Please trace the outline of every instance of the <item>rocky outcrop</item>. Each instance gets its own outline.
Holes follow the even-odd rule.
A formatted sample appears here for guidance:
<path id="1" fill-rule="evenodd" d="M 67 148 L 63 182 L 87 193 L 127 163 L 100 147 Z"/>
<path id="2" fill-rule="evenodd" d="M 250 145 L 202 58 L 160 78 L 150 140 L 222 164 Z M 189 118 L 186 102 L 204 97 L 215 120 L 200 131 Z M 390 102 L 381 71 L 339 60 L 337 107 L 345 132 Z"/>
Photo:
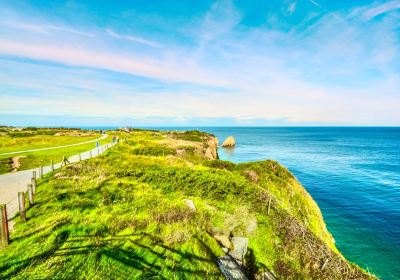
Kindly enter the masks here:
<path id="1" fill-rule="evenodd" d="M 205 158 L 211 160 L 219 159 L 217 150 L 218 148 L 218 140 L 216 137 L 212 136 L 210 136 L 205 142 L 203 151 Z"/>
<path id="2" fill-rule="evenodd" d="M 192 211 L 196 211 L 196 209 L 195 205 L 193 201 L 189 199 L 184 199 L 183 201 L 185 202 L 186 206 L 192 210 Z"/>
<path id="3" fill-rule="evenodd" d="M 234 147 L 236 144 L 235 140 L 233 136 L 230 136 L 223 142 L 222 147 Z"/>
<path id="4" fill-rule="evenodd" d="M 242 237 L 233 237 L 232 236 L 231 241 L 233 245 L 233 250 L 230 251 L 229 254 L 230 255 L 241 265 L 243 264 L 244 259 L 247 252 L 248 244 L 248 238 Z"/>

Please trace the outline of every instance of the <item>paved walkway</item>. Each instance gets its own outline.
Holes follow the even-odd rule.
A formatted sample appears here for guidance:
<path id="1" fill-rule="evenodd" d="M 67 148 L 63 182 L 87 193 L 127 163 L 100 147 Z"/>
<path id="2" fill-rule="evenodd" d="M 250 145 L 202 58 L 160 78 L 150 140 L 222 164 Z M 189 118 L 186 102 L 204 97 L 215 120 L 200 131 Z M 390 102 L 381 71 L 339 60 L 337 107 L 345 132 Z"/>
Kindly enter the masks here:
<path id="1" fill-rule="evenodd" d="M 40 172 L 39 168 L 32 169 L 26 170 L 0 175 L 0 204 L 7 204 L 7 210 L 9 219 L 13 217 L 18 211 L 18 192 L 25 191 L 27 190 L 27 184 L 31 183 L 33 171 L 36 171 L 37 176 L 39 176 Z M 81 158 L 79 158 L 79 154 L 69 157 L 68 159 L 70 163 L 77 162 L 81 159 L 82 160 L 88 159 L 99 155 L 115 144 L 109 143 L 85 152 L 81 153 Z M 51 166 L 43 166 L 43 174 L 51 172 Z M 54 168 L 57 169 L 61 167 L 61 163 L 54 163 Z"/>
<path id="2" fill-rule="evenodd" d="M 71 144 L 66 145 L 49 147 L 43 148 L 34 149 L 19 151 L 3 153 L 0 154 L 0 156 L 6 155 L 21 154 L 21 153 L 34 152 L 48 150 L 56 149 L 74 146 L 82 145 L 84 144 L 96 142 L 104 139 L 108 137 L 108 135 L 107 134 L 103 134 L 100 138 L 92 140 L 82 142 Z"/>

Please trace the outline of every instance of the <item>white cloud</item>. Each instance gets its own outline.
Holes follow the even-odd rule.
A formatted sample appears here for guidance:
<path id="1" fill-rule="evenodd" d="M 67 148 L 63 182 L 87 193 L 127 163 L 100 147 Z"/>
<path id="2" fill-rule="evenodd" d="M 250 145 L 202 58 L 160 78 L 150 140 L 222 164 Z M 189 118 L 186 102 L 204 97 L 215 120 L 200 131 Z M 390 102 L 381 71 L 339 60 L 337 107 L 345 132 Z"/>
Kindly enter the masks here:
<path id="1" fill-rule="evenodd" d="M 321 6 L 317 1 L 313 0 L 308 0 L 309 2 L 318 7 L 322 7 Z"/>
<path id="2" fill-rule="evenodd" d="M 291 14 L 293 14 L 295 12 L 297 4 L 297 1 L 293 1 L 293 2 L 289 4 L 288 8 L 288 12 Z"/>
<path id="3" fill-rule="evenodd" d="M 5 55 L 20 56 L 40 60 L 62 63 L 68 65 L 103 69 L 164 80 L 175 82 L 187 82 L 214 85 L 229 85 L 226 81 L 220 79 L 216 79 L 199 69 L 193 68 L 186 68 L 183 62 L 180 66 L 177 62 L 157 61 L 127 54 L 119 54 L 113 51 L 107 52 L 77 48 L 73 46 L 62 46 L 48 43 L 44 44 L 36 44 L 24 42 L 17 42 L 8 40 L 0 39 L 0 54 Z"/>
<path id="4" fill-rule="evenodd" d="M 141 44 L 149 46 L 154 48 L 158 48 L 162 46 L 159 43 L 145 39 L 140 37 L 129 35 L 125 35 L 117 33 L 111 29 L 107 28 L 106 27 L 105 31 L 107 34 L 113 37 L 118 39 L 122 39 L 135 42 Z"/>
<path id="5" fill-rule="evenodd" d="M 389 1 L 382 4 L 378 3 L 380 4 L 371 5 L 371 7 L 366 7 L 368 8 L 363 9 L 363 16 L 368 20 L 370 20 L 380 15 L 394 11 L 398 9 L 400 9 L 400 1 L 396 0 L 391 0 L 393 1 Z"/>

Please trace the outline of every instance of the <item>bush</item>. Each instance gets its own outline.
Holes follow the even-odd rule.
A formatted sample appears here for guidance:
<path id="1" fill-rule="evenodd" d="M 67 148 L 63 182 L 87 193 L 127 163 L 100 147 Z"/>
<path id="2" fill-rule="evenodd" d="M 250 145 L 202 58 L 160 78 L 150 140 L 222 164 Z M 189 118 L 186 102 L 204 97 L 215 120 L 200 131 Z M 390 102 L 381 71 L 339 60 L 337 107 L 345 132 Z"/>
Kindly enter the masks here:
<path id="1" fill-rule="evenodd" d="M 28 137 L 32 136 L 32 134 L 27 132 L 10 132 L 12 131 L 8 132 L 9 135 L 13 137 L 19 138 L 20 137 Z"/>
<path id="2" fill-rule="evenodd" d="M 133 149 L 131 153 L 134 155 L 138 155 L 155 156 L 160 156 L 173 155 L 175 154 L 175 150 L 170 148 L 156 146 L 154 147 L 146 147 Z"/>
<path id="3" fill-rule="evenodd" d="M 36 131 L 39 129 L 36 127 L 26 127 L 22 129 L 25 131 Z"/>
<path id="4" fill-rule="evenodd" d="M 222 160 L 211 160 L 213 161 L 209 161 L 205 162 L 205 165 L 212 168 L 223 169 L 225 169 L 231 171 L 235 168 L 235 164 L 231 162 Z"/>
<path id="5" fill-rule="evenodd" d="M 191 130 L 193 131 L 177 132 L 171 132 L 170 135 L 175 139 L 189 141 L 198 142 L 202 142 L 204 137 L 208 135 L 208 134 L 195 130 Z"/>
<path id="6" fill-rule="evenodd" d="M 4 159 L 0 159 L 0 174 L 5 173 L 11 172 L 12 170 L 12 162 L 11 158 L 2 158 Z"/>

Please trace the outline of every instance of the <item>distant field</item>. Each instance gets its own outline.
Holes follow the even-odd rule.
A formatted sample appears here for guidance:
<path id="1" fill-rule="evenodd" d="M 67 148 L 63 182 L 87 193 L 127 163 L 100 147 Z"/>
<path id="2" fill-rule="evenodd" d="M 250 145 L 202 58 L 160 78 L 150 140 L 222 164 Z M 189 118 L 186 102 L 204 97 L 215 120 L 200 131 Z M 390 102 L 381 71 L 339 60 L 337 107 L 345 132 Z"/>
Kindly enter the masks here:
<path id="1" fill-rule="evenodd" d="M 91 136 L 35 136 L 19 138 L 14 138 L 7 136 L 0 136 L 0 154 L 10 152 L 25 150 L 35 149 L 66 145 L 71 144 L 93 140 L 99 138 L 101 134 L 95 134 Z"/>
<path id="2" fill-rule="evenodd" d="M 68 145 L 73 144 L 80 143 L 97 139 L 101 137 L 100 133 L 96 132 L 68 129 L 39 129 L 33 128 L 21 130 L 17 130 L 14 128 L 0 128 L 0 154 L 4 153 L 28 150 Z M 29 169 L 43 165 L 49 165 L 51 160 L 58 162 L 62 160 L 63 156 L 69 156 L 89 150 L 95 147 L 95 143 L 88 143 L 81 145 L 61 148 L 57 149 L 31 152 L 9 155 L 0 155 L 0 174 L 16 171 Z M 107 138 L 100 141 L 101 144 L 111 141 Z"/>

